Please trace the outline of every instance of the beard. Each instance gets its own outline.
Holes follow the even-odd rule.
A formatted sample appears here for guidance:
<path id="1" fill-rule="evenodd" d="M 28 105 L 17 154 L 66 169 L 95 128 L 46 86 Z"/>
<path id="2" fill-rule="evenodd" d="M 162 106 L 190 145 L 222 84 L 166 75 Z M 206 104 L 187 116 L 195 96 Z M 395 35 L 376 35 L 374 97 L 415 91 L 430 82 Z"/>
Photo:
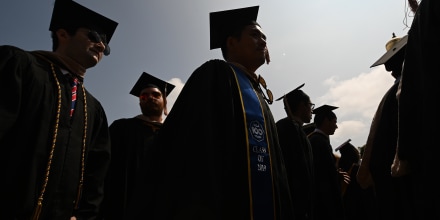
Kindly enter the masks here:
<path id="1" fill-rule="evenodd" d="M 142 104 L 141 105 L 141 110 L 143 115 L 148 116 L 161 116 L 163 113 L 163 107 L 159 106 L 157 103 L 151 102 L 147 102 Z"/>

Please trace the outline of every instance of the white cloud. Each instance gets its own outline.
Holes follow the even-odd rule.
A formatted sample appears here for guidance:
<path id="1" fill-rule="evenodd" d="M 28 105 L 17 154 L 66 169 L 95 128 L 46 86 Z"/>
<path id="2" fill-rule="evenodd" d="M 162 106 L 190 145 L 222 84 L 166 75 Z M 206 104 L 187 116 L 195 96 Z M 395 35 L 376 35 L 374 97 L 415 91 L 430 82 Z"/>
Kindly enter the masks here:
<path id="1" fill-rule="evenodd" d="M 168 112 L 170 112 L 172 108 L 184 85 L 184 84 L 180 78 L 173 78 L 166 82 L 175 85 L 175 87 L 171 93 L 167 96 L 167 104 Z M 162 117 L 165 119 L 166 117 L 167 116 Z"/>
<path id="2" fill-rule="evenodd" d="M 318 98 L 318 107 L 323 104 L 333 105 L 340 107 L 335 112 L 338 117 L 338 128 L 335 133 L 331 138 L 332 146 L 336 147 L 341 143 L 348 139 L 352 139 L 352 144 L 358 147 L 365 144 L 371 122 L 380 101 L 386 92 L 394 83 L 394 79 L 389 71 L 388 73 L 382 65 L 378 67 L 373 68 L 371 72 L 366 73 L 362 73 L 350 79 L 344 80 L 338 80 L 337 77 L 332 77 L 325 80 L 323 84 L 329 87 L 328 93 Z"/>
<path id="3" fill-rule="evenodd" d="M 362 73 L 349 79 L 339 81 L 338 77 L 332 77 L 324 80 L 323 86 L 328 87 L 328 92 L 324 95 L 317 98 L 317 107 L 323 104 L 335 105 L 339 107 L 335 112 L 338 117 L 338 128 L 335 133 L 331 138 L 332 146 L 335 148 L 348 139 L 352 139 L 351 143 L 357 147 L 363 146 L 366 142 L 372 119 L 380 101 L 388 89 L 392 86 L 394 79 L 389 72 L 387 72 L 383 66 L 379 66 L 366 73 Z M 169 111 L 170 111 L 174 103 L 181 91 L 184 85 L 181 79 L 177 78 L 173 78 L 167 82 L 176 86 L 172 92 L 167 98 Z"/>
<path id="4" fill-rule="evenodd" d="M 181 91 L 184 85 L 184 84 L 180 78 L 173 78 L 167 82 L 176 86 L 175 87 L 172 92 L 171 92 L 167 98 L 168 103 L 168 107 L 171 109 L 174 103 Z"/>

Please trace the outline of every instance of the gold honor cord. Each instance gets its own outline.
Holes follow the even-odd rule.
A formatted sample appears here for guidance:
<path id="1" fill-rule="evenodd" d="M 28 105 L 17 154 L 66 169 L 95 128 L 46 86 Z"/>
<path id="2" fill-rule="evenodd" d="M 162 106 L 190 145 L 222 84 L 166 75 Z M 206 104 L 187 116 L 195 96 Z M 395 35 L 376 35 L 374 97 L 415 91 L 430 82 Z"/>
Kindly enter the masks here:
<path id="1" fill-rule="evenodd" d="M 87 117 L 88 119 L 87 104 L 87 99 L 84 84 L 83 86 L 81 82 L 82 93 L 83 91 L 84 107 L 84 123 L 83 136 L 82 145 L 81 164 L 81 172 L 80 183 L 79 181 L 77 196 L 75 204 L 75 209 L 76 211 L 79 207 L 79 202 L 81 198 L 82 190 L 84 181 L 85 165 L 85 159 L 86 145 L 87 131 L 86 133 L 88 126 L 88 122 Z"/>
<path id="2" fill-rule="evenodd" d="M 53 63 L 49 63 L 51 64 L 51 68 L 54 78 L 56 82 L 57 90 L 57 108 L 56 121 L 54 126 L 54 130 L 51 149 L 49 155 L 44 181 L 40 194 L 38 198 L 36 207 L 35 208 L 31 220 L 38 220 L 41 213 L 43 203 L 44 195 L 49 179 L 53 156 L 55 150 L 58 131 L 60 114 L 61 110 L 61 99 L 62 101 L 61 93 L 61 89 L 60 84 L 55 71 Z M 83 184 L 85 167 L 85 154 L 86 148 L 87 114 L 87 107 L 86 94 L 84 86 L 81 86 L 82 88 L 84 99 L 84 127 L 82 145 L 81 170 L 81 177 L 79 182 L 78 187 L 77 197 L 75 203 L 75 209 L 77 209 L 79 205 L 79 201 L 81 197 L 82 188 Z"/>

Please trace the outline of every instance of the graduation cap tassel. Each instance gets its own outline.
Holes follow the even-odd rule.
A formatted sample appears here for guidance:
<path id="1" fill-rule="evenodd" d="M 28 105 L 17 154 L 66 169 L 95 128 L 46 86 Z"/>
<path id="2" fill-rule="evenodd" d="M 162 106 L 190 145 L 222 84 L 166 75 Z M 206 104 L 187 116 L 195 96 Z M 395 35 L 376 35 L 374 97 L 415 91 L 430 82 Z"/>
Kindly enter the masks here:
<path id="1" fill-rule="evenodd" d="M 270 56 L 267 46 L 266 47 L 265 55 L 266 63 L 267 64 L 269 64 L 271 60 L 270 61 Z"/>
<path id="2" fill-rule="evenodd" d="M 418 0 L 408 0 L 408 2 L 412 12 L 415 13 L 416 13 L 417 9 L 419 5 L 417 1 Z"/>

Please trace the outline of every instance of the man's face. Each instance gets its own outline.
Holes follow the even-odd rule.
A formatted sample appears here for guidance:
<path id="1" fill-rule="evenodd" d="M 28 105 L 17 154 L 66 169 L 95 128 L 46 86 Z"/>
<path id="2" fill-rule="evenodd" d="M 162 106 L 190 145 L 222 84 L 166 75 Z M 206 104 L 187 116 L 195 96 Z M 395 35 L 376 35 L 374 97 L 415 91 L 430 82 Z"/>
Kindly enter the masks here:
<path id="1" fill-rule="evenodd" d="M 149 87 L 142 90 L 139 97 L 140 105 L 143 115 L 148 116 L 161 116 L 163 113 L 164 108 L 165 104 L 164 103 L 164 99 L 161 92 L 158 88 L 153 87 Z"/>
<path id="2" fill-rule="evenodd" d="M 94 40 L 89 38 L 90 34 L 89 33 L 91 30 L 84 28 L 79 28 L 75 35 L 71 36 L 65 41 L 62 42 L 66 44 L 63 50 L 64 54 L 76 61 L 86 69 L 94 66 L 101 60 L 103 56 L 103 52 L 105 49 L 105 45 L 101 42 L 94 42 Z"/>
<path id="3" fill-rule="evenodd" d="M 337 118 L 334 118 L 330 120 L 328 119 L 326 119 L 326 120 L 328 124 L 327 127 L 328 125 L 328 135 L 333 135 L 338 127 L 337 124 Z"/>
<path id="4" fill-rule="evenodd" d="M 390 72 L 391 72 L 392 76 L 393 76 L 396 78 L 401 75 L 401 73 L 403 66 L 405 51 L 403 50 L 401 50 L 391 58 L 384 64 L 387 71 Z"/>
<path id="5" fill-rule="evenodd" d="M 314 104 L 309 100 L 306 102 L 302 102 L 302 105 L 299 107 L 302 109 L 301 113 L 302 111 L 301 119 L 302 119 L 304 123 L 309 123 L 311 121 L 312 117 L 312 112 L 314 108 Z"/>
<path id="6" fill-rule="evenodd" d="M 265 63 L 267 47 L 266 46 L 266 36 L 263 32 L 260 26 L 256 25 L 248 25 L 243 29 L 240 40 L 233 38 L 233 45 L 229 48 L 230 54 L 229 52 L 230 57 L 229 61 L 236 62 L 246 67 L 251 71 L 256 71 L 261 65 Z"/>

